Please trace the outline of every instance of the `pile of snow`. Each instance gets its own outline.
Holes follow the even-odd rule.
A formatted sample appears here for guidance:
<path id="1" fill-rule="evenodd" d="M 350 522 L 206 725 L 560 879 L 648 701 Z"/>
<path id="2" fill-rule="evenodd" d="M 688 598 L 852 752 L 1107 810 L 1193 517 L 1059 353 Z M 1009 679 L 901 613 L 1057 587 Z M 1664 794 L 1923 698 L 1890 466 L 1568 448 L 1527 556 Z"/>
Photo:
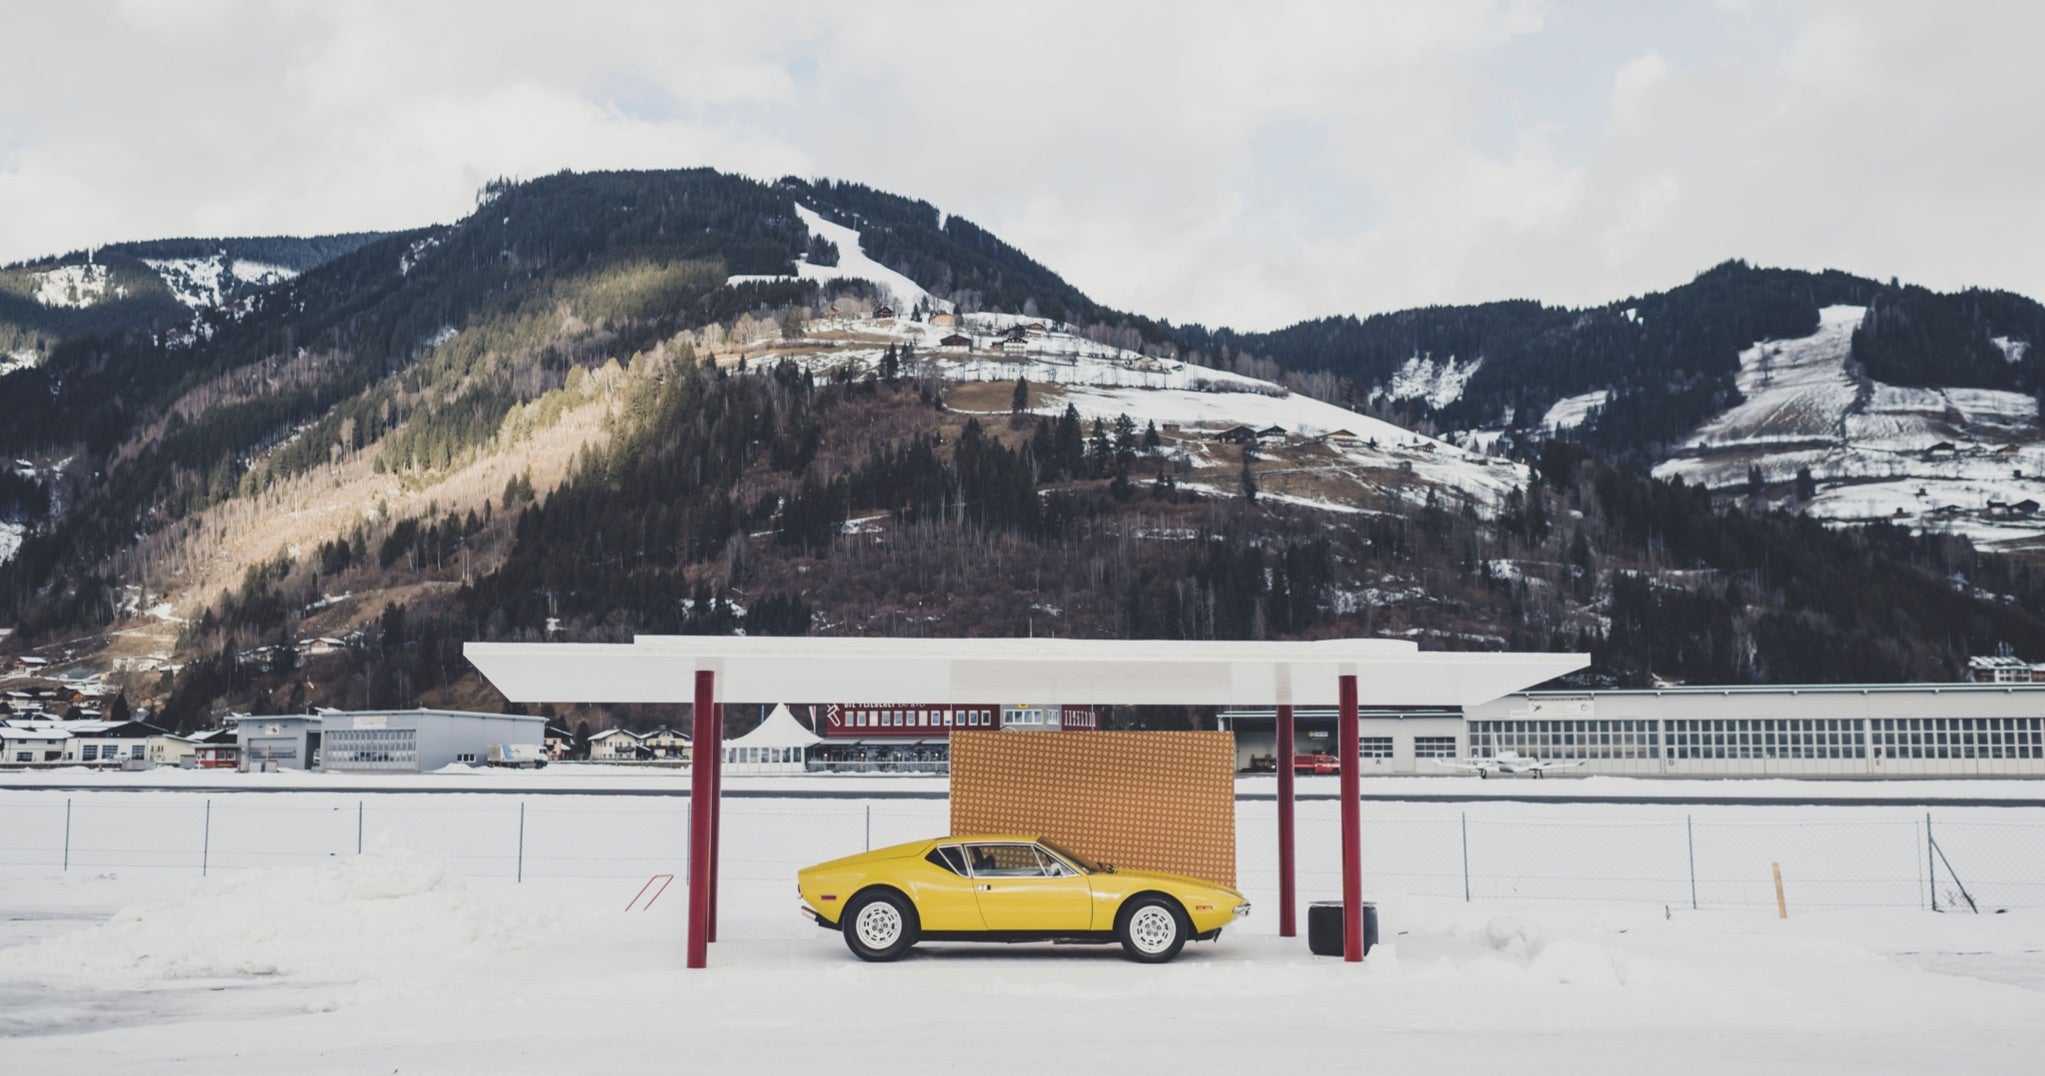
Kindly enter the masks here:
<path id="1" fill-rule="evenodd" d="M 386 833 L 362 855 L 313 866 L 243 871 L 206 881 L 178 899 L 127 906 L 103 924 L 0 951 L 0 977 L 54 983 L 230 978 L 289 975 L 349 978 L 401 964 L 440 961 L 523 947 L 550 924 L 532 916 L 490 908 L 472 896 L 441 854 Z"/>
<path id="2" fill-rule="evenodd" d="M 897 309 L 905 312 L 919 305 L 931 309 L 951 309 L 951 303 L 936 299 L 910 278 L 873 260 L 864 253 L 858 230 L 829 221 L 808 207 L 797 205 L 796 211 L 813 236 L 833 243 L 838 251 L 838 264 L 834 266 L 813 265 L 805 259 L 798 259 L 794 276 L 766 275 L 739 275 L 729 277 L 727 283 L 772 282 L 798 279 L 825 282 L 840 279 L 859 279 L 874 283 Z"/>
<path id="3" fill-rule="evenodd" d="M 0 563 L 4 563 L 11 559 L 18 551 L 25 537 L 27 529 L 24 524 L 0 521 Z"/>
<path id="4" fill-rule="evenodd" d="M 80 265 L 64 265 L 35 274 L 37 285 L 35 300 L 45 306 L 71 308 L 86 307 L 110 297 L 121 297 L 126 290 L 112 287 L 108 267 L 91 263 Z"/>
<path id="5" fill-rule="evenodd" d="M 1468 381 L 1483 364 L 1481 357 L 1464 365 L 1454 355 L 1439 364 L 1431 358 L 1417 355 L 1405 361 L 1388 382 L 1374 394 L 1377 398 L 1393 400 L 1421 399 L 1432 407 L 1438 409 L 1448 406 L 1460 397 Z"/>

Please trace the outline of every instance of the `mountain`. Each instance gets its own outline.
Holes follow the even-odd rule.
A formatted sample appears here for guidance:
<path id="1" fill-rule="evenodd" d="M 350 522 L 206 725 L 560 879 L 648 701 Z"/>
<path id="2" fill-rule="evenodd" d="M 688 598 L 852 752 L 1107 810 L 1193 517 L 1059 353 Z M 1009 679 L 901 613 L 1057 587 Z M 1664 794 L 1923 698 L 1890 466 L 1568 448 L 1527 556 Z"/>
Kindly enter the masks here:
<path id="1" fill-rule="evenodd" d="M 1451 647 L 1588 648 L 1593 682 L 1948 679 L 1972 652 L 2045 646 L 2045 588 L 2024 559 L 1985 553 L 1964 538 L 1891 525 L 1828 527 L 1767 491 L 1737 501 L 1645 473 L 1683 445 L 1729 446 L 1679 435 L 1761 395 L 1747 366 L 1758 341 L 1837 340 L 1839 305 L 1904 312 L 1877 318 L 1869 351 L 1902 368 L 1949 333 L 1948 299 L 1846 277 L 1724 265 L 1682 288 L 1586 312 L 1509 303 L 1314 323 L 1262 337 L 1170 324 L 1108 309 L 972 222 L 857 184 L 789 179 L 768 183 L 701 170 L 558 175 L 485 187 L 475 213 L 458 223 L 306 248 L 303 271 L 235 274 L 260 252 L 208 243 L 125 252 L 157 276 L 240 282 L 196 321 L 106 321 L 53 338 L 40 362 L 0 376 L 0 540 L 0 647 L 33 652 L 192 726 L 229 707 L 501 705 L 459 657 L 467 639 L 617 639 L 644 632 L 1263 637 L 1388 633 Z M 1989 319 L 2017 360 L 1979 373 L 2029 385 L 2028 328 Z M 1529 419 L 1593 392 L 1581 433 L 1557 436 Z M 136 298 L 101 286 L 88 310 Z"/>
<path id="2" fill-rule="evenodd" d="M 280 237 L 156 240 L 118 244 L 52 258 L 0 267 L 0 373 L 40 364 L 58 342 L 72 337 L 137 332 L 204 333 L 211 318 L 231 314 L 237 304 L 264 288 L 302 273 L 380 237 L 375 232 L 305 238 Z"/>
<path id="3" fill-rule="evenodd" d="M 1296 375 L 1325 370 L 1347 380 L 1349 393 L 1387 407 L 1401 419 L 1466 444 L 1559 435 L 1751 505 L 1773 505 L 1849 522 L 1884 520 L 2019 551 L 2045 548 L 2045 517 L 2016 507 L 2045 498 L 2045 433 L 2038 414 L 2045 387 L 2045 305 L 2010 293 L 1974 290 L 1949 294 L 1841 274 L 1758 268 L 1731 261 L 1680 287 L 1581 310 L 1522 302 L 1431 308 L 1367 318 L 1320 319 L 1268 334 L 1211 334 L 1216 344 L 1274 357 Z"/>

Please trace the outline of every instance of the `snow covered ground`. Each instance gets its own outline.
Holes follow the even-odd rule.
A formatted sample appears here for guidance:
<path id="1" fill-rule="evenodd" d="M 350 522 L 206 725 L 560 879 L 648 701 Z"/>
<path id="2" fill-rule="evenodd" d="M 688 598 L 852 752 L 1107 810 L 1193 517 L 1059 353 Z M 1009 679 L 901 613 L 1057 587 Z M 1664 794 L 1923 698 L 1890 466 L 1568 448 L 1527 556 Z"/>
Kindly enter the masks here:
<path id="1" fill-rule="evenodd" d="M 26 525 L 18 523 L 0 522 L 0 563 L 4 563 L 12 558 L 18 550 L 26 534 Z"/>
<path id="2" fill-rule="evenodd" d="M 1602 389 L 1558 400 L 1545 414 L 1540 424 L 1541 429 L 1556 431 L 1574 429 L 1583 425 L 1588 419 L 1592 411 L 1604 407 L 1610 400 L 1610 391 Z"/>
<path id="3" fill-rule="evenodd" d="M 2045 442 L 2039 439 L 2037 400 L 2024 394 L 1980 389 L 1900 387 L 1856 377 L 1850 366 L 1851 337 L 1865 310 L 1854 305 L 1823 308 L 1818 332 L 1801 339 L 1761 342 L 1743 352 L 1737 382 L 1745 401 L 1708 421 L 1674 457 L 1655 467 L 1654 474 L 1723 489 L 1745 484 L 1750 466 L 1759 467 L 1766 483 L 1787 484 L 1806 466 L 1818 484 L 1818 496 L 1806 509 L 1816 516 L 1848 522 L 1889 520 L 1958 533 L 1987 544 L 2029 543 L 2045 533 L 2045 519 L 2012 518 L 1992 507 L 2045 498 Z"/>
<path id="4" fill-rule="evenodd" d="M 448 1072 L 901 1070 L 1041 1071 L 1045 1050 L 1015 1047 L 1020 1035 L 1075 1057 L 1148 1068 L 1327 1070 L 1361 1064 L 1453 1070 L 1508 1063 L 1517 1071 L 2030 1072 L 2045 1041 L 2045 911 L 1939 915 L 1914 907 L 1829 907 L 1824 895 L 1871 872 L 1825 850 L 1906 834 L 1920 812 L 1897 808 L 1676 808 L 1499 804 L 1468 810 L 1476 899 L 1461 898 L 1459 816 L 1432 805 L 1370 804 L 1364 838 L 1367 897 L 1378 903 L 1383 942 L 1359 967 L 1307 955 L 1303 939 L 1276 938 L 1270 804 L 1244 803 L 1238 813 L 1239 879 L 1258 910 L 1245 924 L 1159 968 L 1126 963 L 1109 947 L 928 946 L 897 965 L 864 965 L 793 912 L 792 871 L 818 858 L 944 831 L 944 801 L 728 801 L 720 933 L 707 972 L 682 969 L 684 888 L 679 880 L 647 910 L 623 911 L 650 873 L 680 870 L 680 805 L 557 797 L 529 808 L 525 881 L 508 857 L 515 796 L 374 796 L 360 857 L 351 813 L 321 793 L 213 798 L 213 872 L 196 879 L 188 842 L 172 833 L 206 811 L 201 794 L 131 792 L 73 796 L 73 833 L 100 827 L 68 871 L 7 852 L 0 883 L 0 1066 L 11 1072 Z M 1301 898 L 1334 895 L 1334 804 L 1301 806 Z M 1684 814 L 1695 814 L 1703 909 L 1639 882 L 1682 870 Z M 1940 810 L 1941 843 L 1973 826 L 2035 835 L 2045 812 Z M 57 820 L 64 796 L 13 790 L 6 796 L 9 845 Z M 1574 879 L 1608 887 L 1609 899 L 1529 900 L 1494 887 L 1508 877 L 1534 888 Z M 1783 863 L 1791 918 L 1776 919 L 1767 864 Z M 254 855 L 282 834 L 300 835 L 291 855 Z M 579 858 L 623 850 L 642 859 L 606 865 Z M 918 1055 L 959 1049 L 960 1064 Z M 156 867 L 105 865 L 155 855 Z"/>
<path id="5" fill-rule="evenodd" d="M 833 243 L 839 252 L 838 264 L 834 266 L 813 265 L 806 260 L 797 260 L 795 277 L 767 275 L 737 275 L 729 278 L 728 283 L 767 282 L 791 279 L 826 281 L 841 279 L 859 279 L 874 283 L 903 313 L 920 304 L 934 310 L 950 309 L 951 303 L 936 300 L 916 282 L 870 258 L 864 252 L 856 229 L 829 221 L 808 207 L 797 205 L 795 210 L 814 236 Z"/>
<path id="6" fill-rule="evenodd" d="M 1426 356 L 1415 356 L 1405 361 L 1386 384 L 1373 395 L 1381 398 L 1395 400 L 1420 399 L 1436 409 L 1444 408 L 1460 397 L 1469 380 L 1483 364 L 1482 357 L 1463 364 L 1453 355 L 1440 362 Z"/>
<path id="7" fill-rule="evenodd" d="M 196 311 L 210 310 L 221 306 L 225 293 L 240 284 L 266 286 L 292 279 L 297 274 L 288 268 L 252 261 L 231 258 L 223 252 L 203 258 L 166 259 L 144 259 L 145 264 L 157 272 L 179 302 Z"/>
<path id="8" fill-rule="evenodd" d="M 37 285 L 35 300 L 45 306 L 75 308 L 86 307 L 110 297 L 118 297 L 122 289 L 112 287 L 109 269 L 103 265 L 89 263 L 80 265 L 63 265 L 35 274 Z"/>

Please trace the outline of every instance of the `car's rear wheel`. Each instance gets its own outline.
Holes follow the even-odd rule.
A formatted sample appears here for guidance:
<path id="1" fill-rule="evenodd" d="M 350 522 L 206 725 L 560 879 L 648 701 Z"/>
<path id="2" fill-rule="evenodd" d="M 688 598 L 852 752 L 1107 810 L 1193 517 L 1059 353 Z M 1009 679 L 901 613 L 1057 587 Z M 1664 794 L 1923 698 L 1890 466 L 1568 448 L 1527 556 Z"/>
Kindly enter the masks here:
<path id="1" fill-rule="evenodd" d="M 914 909 L 904 897 L 892 891 L 876 890 L 859 894 L 850 903 L 841 921 L 842 931 L 849 949 L 862 960 L 879 962 L 894 961 L 915 944 L 919 930 Z"/>
<path id="2" fill-rule="evenodd" d="M 1171 900 L 1157 896 L 1139 896 L 1125 905 L 1117 924 L 1117 935 L 1127 957 L 1138 962 L 1153 963 L 1167 962 L 1176 957 L 1185 944 L 1189 933 L 1189 926 L 1182 910 Z"/>

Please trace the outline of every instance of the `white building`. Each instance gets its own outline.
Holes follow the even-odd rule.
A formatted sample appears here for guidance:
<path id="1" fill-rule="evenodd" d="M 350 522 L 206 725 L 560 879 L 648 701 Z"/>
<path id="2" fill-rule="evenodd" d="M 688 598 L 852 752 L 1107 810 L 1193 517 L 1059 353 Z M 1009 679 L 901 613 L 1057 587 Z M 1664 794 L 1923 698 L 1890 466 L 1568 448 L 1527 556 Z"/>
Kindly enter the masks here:
<path id="1" fill-rule="evenodd" d="M 1703 686 L 1576 692 L 1521 692 L 1463 711 L 1369 710 L 1359 714 L 1364 773 L 1450 773 L 1427 759 L 1493 757 L 1508 751 L 1529 758 L 1582 761 L 1568 772 L 1676 776 L 1822 776 L 2045 775 L 2045 684 L 1963 684 Z M 1275 755 L 1272 709 L 1225 710 L 1221 727 L 1237 732 L 1238 767 L 1248 769 Z M 1296 711 L 1296 754 L 1333 751 L 1334 713 L 1322 708 Z"/>
<path id="2" fill-rule="evenodd" d="M 641 738 L 636 732 L 625 729 L 608 729 L 591 736 L 589 742 L 590 760 L 610 762 L 631 761 L 640 758 Z"/>

